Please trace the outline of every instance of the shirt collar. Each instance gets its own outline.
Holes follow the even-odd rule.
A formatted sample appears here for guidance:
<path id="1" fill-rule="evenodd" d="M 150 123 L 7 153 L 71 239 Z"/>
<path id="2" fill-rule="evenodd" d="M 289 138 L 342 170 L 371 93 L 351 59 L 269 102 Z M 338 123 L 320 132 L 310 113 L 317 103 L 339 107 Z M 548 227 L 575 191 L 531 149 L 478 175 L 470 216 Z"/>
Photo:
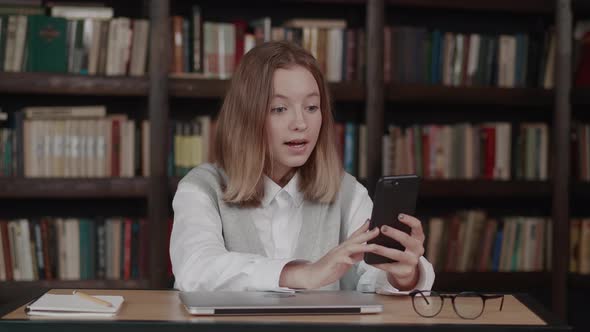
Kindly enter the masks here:
<path id="1" fill-rule="evenodd" d="M 299 174 L 300 173 L 296 172 L 289 182 L 282 188 L 271 179 L 268 176 L 264 175 L 264 196 L 261 203 L 262 203 L 263 207 L 267 207 L 275 198 L 281 191 L 287 192 L 294 202 L 295 206 L 299 207 L 303 201 L 303 194 L 299 191 L 298 187 L 299 181 Z"/>

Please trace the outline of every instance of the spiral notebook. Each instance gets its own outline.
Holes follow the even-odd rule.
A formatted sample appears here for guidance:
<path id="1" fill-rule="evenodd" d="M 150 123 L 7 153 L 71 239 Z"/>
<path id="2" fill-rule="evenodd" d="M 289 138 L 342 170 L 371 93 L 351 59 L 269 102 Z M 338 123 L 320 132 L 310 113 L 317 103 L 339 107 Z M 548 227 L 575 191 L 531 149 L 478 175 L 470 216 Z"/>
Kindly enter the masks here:
<path id="1" fill-rule="evenodd" d="M 46 293 L 35 301 L 27 306 L 25 310 L 28 315 L 33 316 L 75 317 L 113 317 L 120 309 L 125 299 L 121 296 L 104 296 L 96 295 L 95 297 L 109 302 L 114 306 L 108 307 L 87 300 L 75 295 L 68 295 L 48 294 Z"/>

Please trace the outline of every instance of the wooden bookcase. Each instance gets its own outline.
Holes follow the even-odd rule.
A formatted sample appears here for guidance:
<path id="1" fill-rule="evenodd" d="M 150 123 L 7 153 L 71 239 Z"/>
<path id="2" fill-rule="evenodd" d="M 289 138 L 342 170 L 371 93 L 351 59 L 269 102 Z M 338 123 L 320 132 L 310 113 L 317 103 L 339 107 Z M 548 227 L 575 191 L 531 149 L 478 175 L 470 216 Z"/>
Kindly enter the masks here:
<path id="1" fill-rule="evenodd" d="M 366 31 L 367 45 L 367 69 L 365 82 L 346 82 L 329 84 L 334 103 L 352 103 L 359 109 L 367 109 L 364 115 L 368 130 L 368 184 L 374 183 L 381 174 L 382 130 L 387 112 L 398 104 L 407 107 L 425 105 L 488 105 L 532 112 L 543 112 L 551 119 L 553 176 L 549 182 L 497 181 L 424 181 L 420 197 L 431 200 L 454 200 L 459 208 L 462 199 L 503 202 L 524 200 L 546 206 L 553 219 L 554 239 L 551 272 L 517 273 L 438 273 L 437 285 L 446 290 L 468 288 L 472 290 L 511 291 L 534 288 L 550 289 L 553 310 L 563 318 L 566 313 L 568 271 L 567 267 L 570 195 L 588 195 L 590 185 L 576 184 L 570 190 L 569 137 L 571 110 L 570 97 L 576 105 L 590 105 L 589 90 L 571 89 L 571 48 L 567 41 L 571 39 L 572 15 L 570 0 L 484 0 L 480 1 L 460 0 L 307 0 L 264 1 L 264 9 L 279 14 L 283 7 L 320 8 L 325 11 L 342 8 L 347 15 L 355 16 Z M 555 21 L 559 51 L 556 60 L 555 90 L 547 90 L 532 88 L 468 88 L 390 84 L 383 83 L 383 28 L 387 23 L 386 12 L 398 9 L 459 11 L 465 15 L 485 15 L 492 13 L 549 17 Z M 144 0 L 141 7 L 148 12 L 151 23 L 148 75 L 142 78 L 120 77 L 93 77 L 77 75 L 32 73 L 0 73 L 0 96 L 48 96 L 54 98 L 134 98 L 147 109 L 147 118 L 151 121 L 150 142 L 165 142 L 169 120 L 175 116 L 173 106 L 177 101 L 197 105 L 205 100 L 219 106 L 229 81 L 168 77 L 168 62 L 171 56 L 170 39 L 170 16 L 183 11 L 177 7 L 187 6 L 185 2 L 170 0 Z M 140 201 L 148 220 L 150 244 L 150 279 L 134 281 L 98 280 L 94 281 L 0 282 L 0 293 L 14 296 L 42 288 L 56 287 L 161 288 L 170 286 L 166 274 L 167 251 L 166 242 L 167 226 L 165 222 L 171 216 L 171 200 L 179 179 L 167 177 L 166 166 L 167 153 L 165 144 L 151 144 L 150 178 L 84 180 L 54 179 L 0 179 L 0 200 L 32 202 L 39 199 L 57 199 L 65 209 L 73 203 L 106 199 L 112 204 Z M 231 15 L 236 15 L 231 8 L 235 1 L 221 1 Z M 132 8 L 125 4 L 121 15 L 134 16 Z M 116 15 L 118 3 L 107 2 L 115 7 Z M 465 119 L 473 115 L 465 111 Z"/>

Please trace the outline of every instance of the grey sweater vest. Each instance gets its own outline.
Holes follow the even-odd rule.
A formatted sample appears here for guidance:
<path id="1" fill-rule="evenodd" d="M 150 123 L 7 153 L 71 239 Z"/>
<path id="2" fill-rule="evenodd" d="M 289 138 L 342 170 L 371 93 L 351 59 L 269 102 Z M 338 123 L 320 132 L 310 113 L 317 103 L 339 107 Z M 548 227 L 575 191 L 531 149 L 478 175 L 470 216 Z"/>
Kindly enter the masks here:
<path id="1" fill-rule="evenodd" d="M 303 201 L 303 221 L 293 259 L 301 259 L 313 262 L 320 258 L 347 238 L 341 223 L 347 220 L 356 182 L 355 178 L 346 172 L 343 177 L 339 194 L 334 203 L 324 204 L 307 201 Z M 261 255 L 266 255 L 263 245 L 257 233 L 251 214 L 252 208 L 243 208 L 225 203 L 222 198 L 221 183 L 225 183 L 227 177 L 222 169 L 212 164 L 203 164 L 189 172 L 182 182 L 189 182 L 196 185 L 208 194 L 212 203 L 218 211 L 221 219 L 223 236 L 226 248 L 229 251 Z M 354 267 L 340 281 L 322 288 L 331 290 L 344 289 L 356 289 L 358 278 Z"/>

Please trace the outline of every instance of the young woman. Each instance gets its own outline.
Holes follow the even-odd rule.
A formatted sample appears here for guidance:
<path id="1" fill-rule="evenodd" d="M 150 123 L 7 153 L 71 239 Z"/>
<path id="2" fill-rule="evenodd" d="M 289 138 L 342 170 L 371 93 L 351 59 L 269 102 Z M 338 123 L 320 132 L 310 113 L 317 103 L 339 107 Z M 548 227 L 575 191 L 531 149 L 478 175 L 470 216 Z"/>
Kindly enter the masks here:
<path id="1" fill-rule="evenodd" d="M 219 116 L 215 147 L 216 163 L 202 165 L 192 170 L 180 182 L 173 201 L 174 221 L 170 245 L 170 253 L 177 289 L 184 290 L 273 290 L 282 287 L 312 289 L 355 289 L 363 291 L 430 289 L 435 278 L 431 264 L 423 257 L 424 234 L 420 221 L 409 215 L 394 216 L 412 228 L 411 236 L 390 227 L 369 229 L 372 202 L 365 188 L 343 170 L 335 146 L 334 125 L 326 83 L 316 60 L 304 49 L 286 42 L 271 42 L 255 47 L 244 56 L 233 77 Z M 401 242 L 407 249 L 402 251 L 365 243 L 381 233 Z M 373 252 L 399 262 L 369 266 L 362 260 L 365 252 Z"/>

